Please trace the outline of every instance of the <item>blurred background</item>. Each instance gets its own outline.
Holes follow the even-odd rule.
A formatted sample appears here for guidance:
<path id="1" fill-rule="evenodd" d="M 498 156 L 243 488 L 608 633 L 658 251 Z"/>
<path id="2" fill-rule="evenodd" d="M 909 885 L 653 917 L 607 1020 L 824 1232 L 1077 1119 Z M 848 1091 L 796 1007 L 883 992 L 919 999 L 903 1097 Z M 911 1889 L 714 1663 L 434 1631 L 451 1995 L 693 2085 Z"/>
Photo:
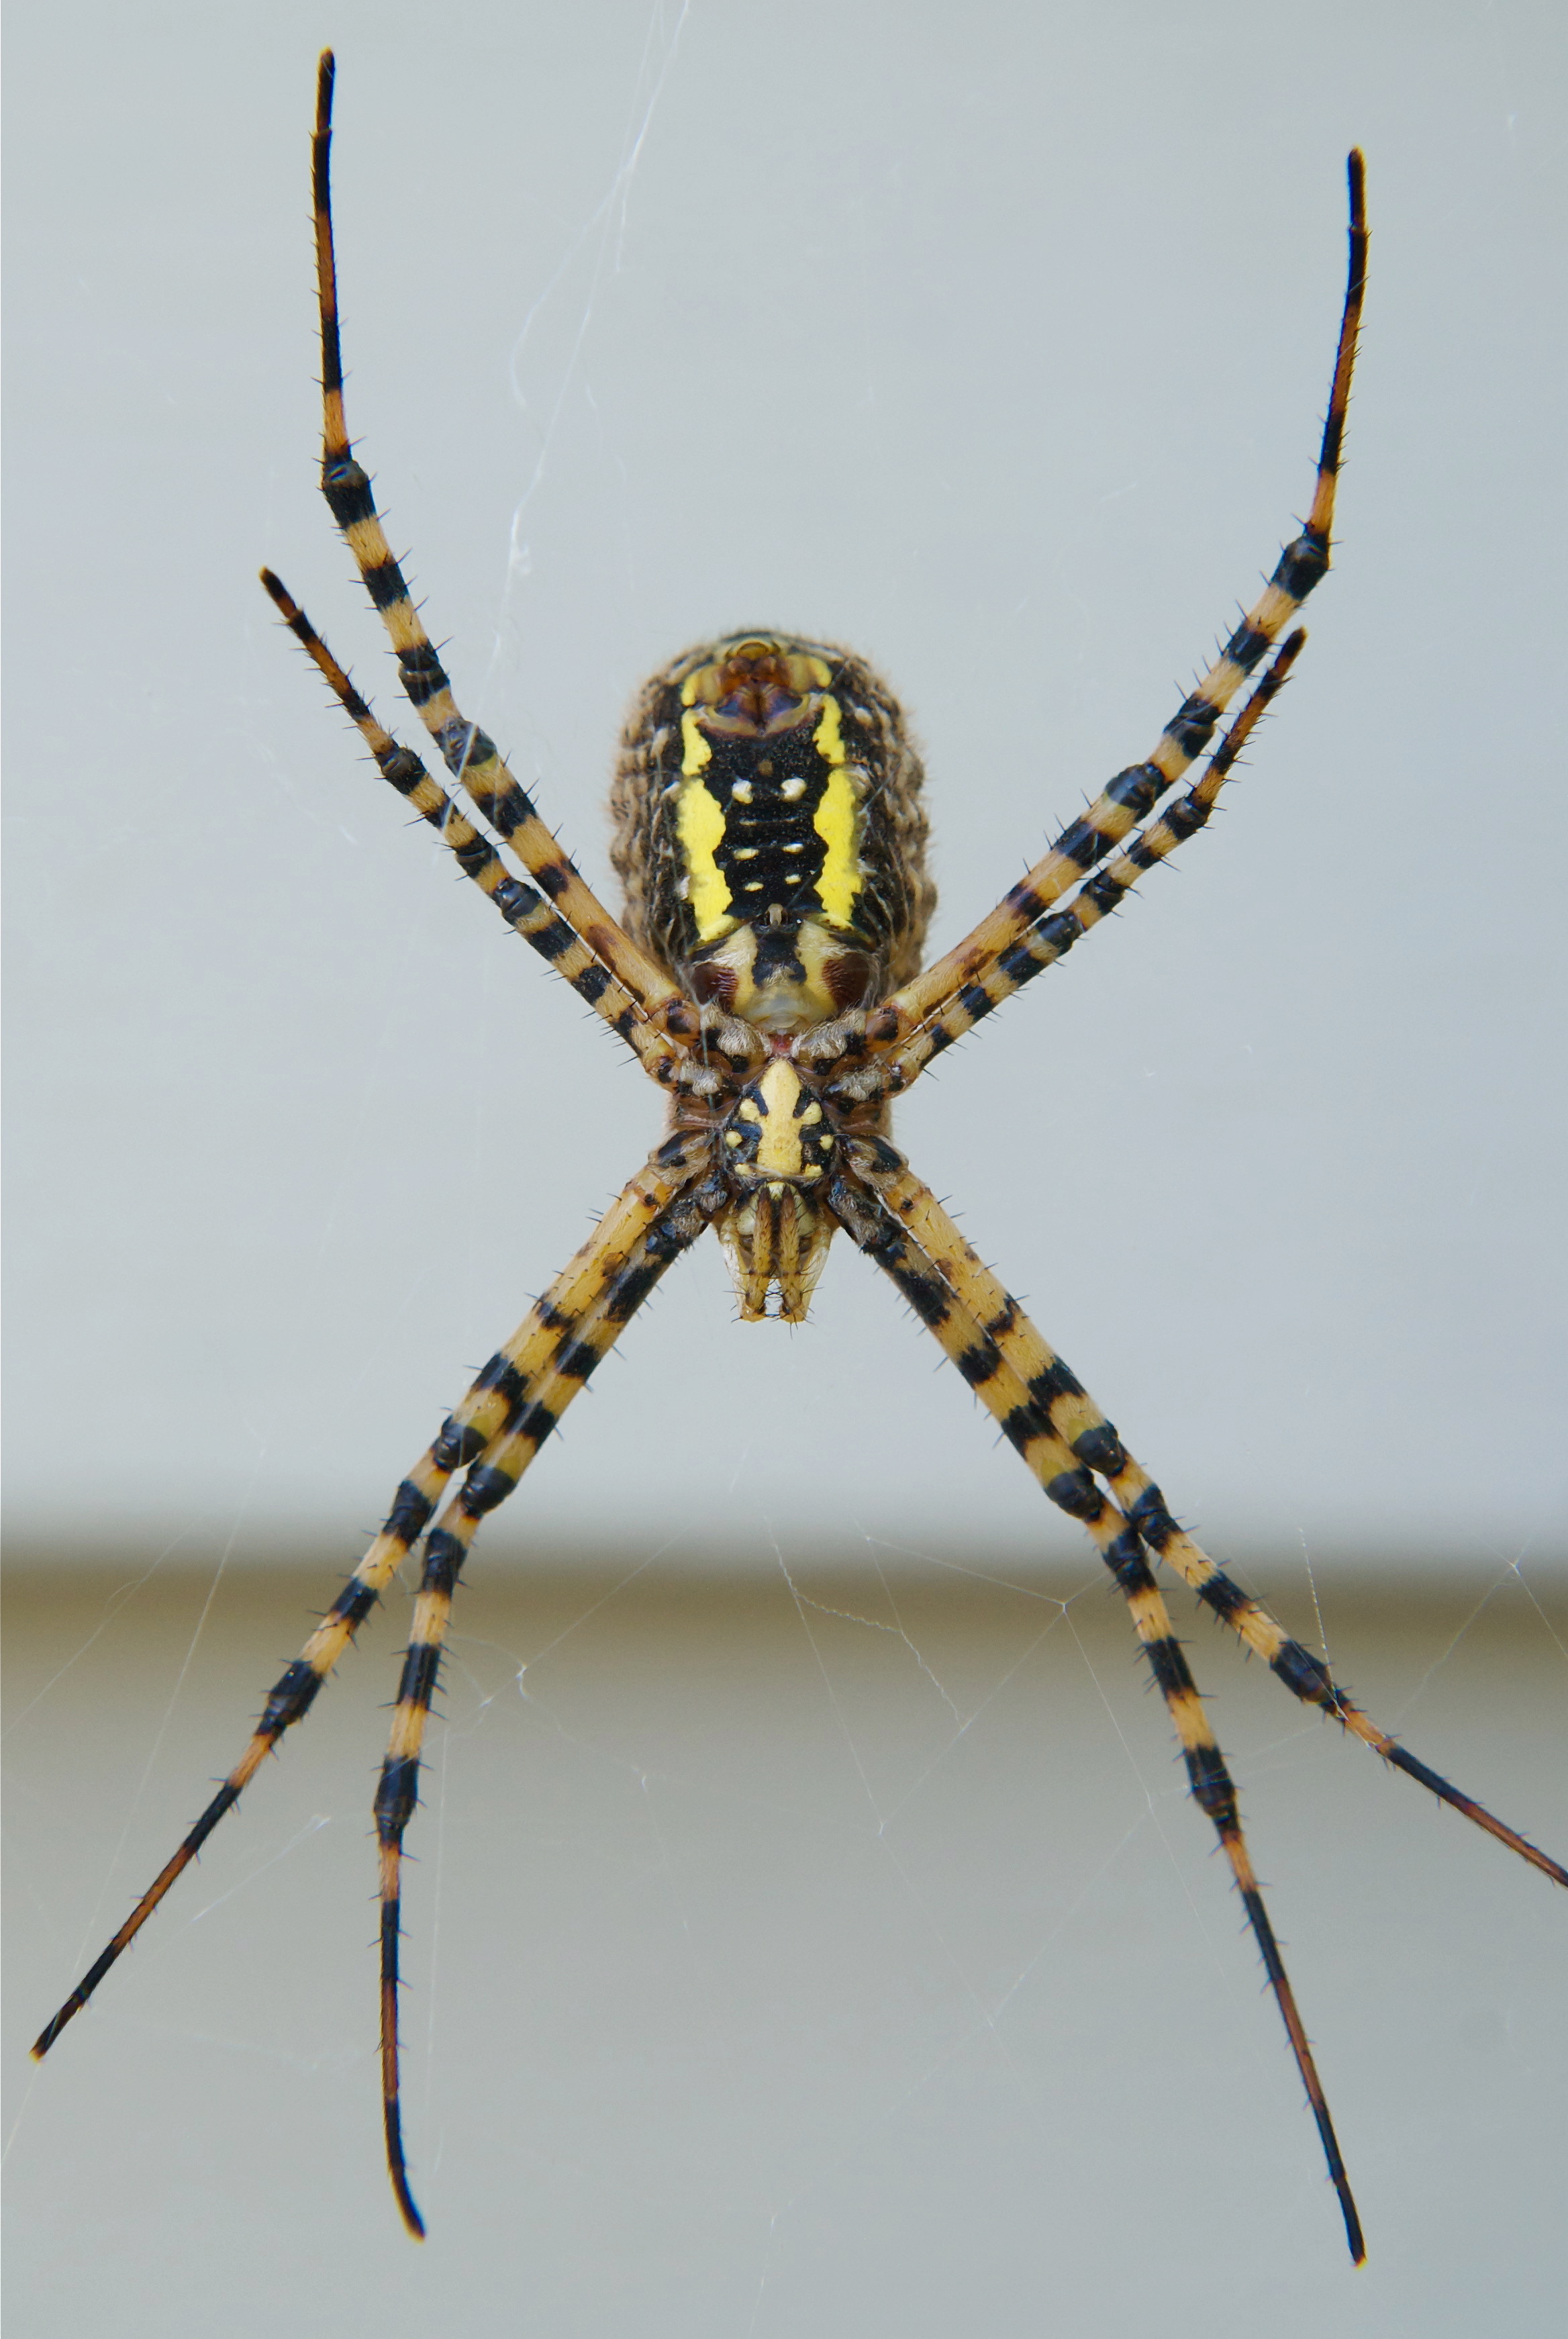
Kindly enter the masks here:
<path id="1" fill-rule="evenodd" d="M 1419 1752 L 1561 1854 L 1567 1841 L 1556 550 L 1562 528 L 1563 40 L 1534 5 L 97 5 L 13 14 L 9 104 L 9 1855 L 11 2300 L 30 2331 L 1208 2331 L 1534 2328 L 1547 2296 L 1567 2042 L 1547 1884 L 1307 1719 L 1208 1626 L 1179 1620 L 1237 1767 L 1373 2249 L 1353 2280 L 1277 2026 L 1124 1621 L 1068 1524 L 870 1268 L 840 1247 L 807 1328 L 735 1323 L 716 1248 L 664 1285 L 508 1510 L 486 1528 L 454 1645 L 409 1915 L 409 2127 L 431 2242 L 401 2239 L 380 2169 L 367 1812 L 407 1602 L 390 1611 L 106 1989 L 35 2077 L 25 2044 L 172 1846 L 443 1412 L 644 1155 L 652 1091 L 415 831 L 272 621 L 254 571 L 272 564 L 410 736 L 317 489 L 308 183 L 314 57 L 340 60 L 334 153 L 351 422 L 467 710 L 495 733 L 593 881 L 606 887 L 605 775 L 640 676 L 686 642 L 739 624 L 852 642 L 909 706 L 926 751 L 942 895 L 934 948 L 960 935 L 1109 773 L 1143 753 L 1307 504 L 1344 274 L 1344 153 L 1368 151 L 1371 285 L 1334 575 L 1228 812 L 1107 932 L 947 1059 L 898 1125 L 939 1190 L 1206 1540 Z"/>

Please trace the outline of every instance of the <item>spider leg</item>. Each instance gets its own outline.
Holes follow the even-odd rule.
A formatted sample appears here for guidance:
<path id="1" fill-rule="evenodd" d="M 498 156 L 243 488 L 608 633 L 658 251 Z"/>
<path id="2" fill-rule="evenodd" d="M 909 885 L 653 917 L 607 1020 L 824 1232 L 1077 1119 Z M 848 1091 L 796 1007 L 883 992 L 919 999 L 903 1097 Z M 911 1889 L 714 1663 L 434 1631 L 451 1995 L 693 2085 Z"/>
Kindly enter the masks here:
<path id="1" fill-rule="evenodd" d="M 416 608 L 377 511 L 369 476 L 352 455 L 345 421 L 330 183 L 330 118 L 335 66 L 330 50 L 320 59 L 312 177 L 322 361 L 323 419 L 322 492 L 358 565 L 362 580 L 389 635 L 405 690 L 456 779 L 503 840 L 514 849 L 560 918 L 621 983 L 651 1021 L 672 1038 L 695 1039 L 704 1026 L 697 1008 L 675 987 L 668 973 L 640 951 L 592 893 L 485 733 L 461 715 L 452 698 L 449 681 Z"/>
<path id="2" fill-rule="evenodd" d="M 546 1367 L 517 1387 L 501 1421 L 474 1457 L 460 1487 L 449 1495 L 427 1538 L 425 1561 L 384 1764 L 374 1806 L 380 1850 L 381 2038 L 384 2124 L 390 2176 L 409 2233 L 422 2239 L 425 2228 L 409 2187 L 402 2140 L 399 2086 L 399 1989 L 402 1844 L 417 1804 L 421 1748 L 459 1575 L 483 1518 L 509 1495 L 568 1405 L 666 1269 L 702 1233 L 717 1194 L 707 1199 L 688 1183 L 677 1190 L 625 1254 L 605 1261 L 602 1285 L 593 1303 L 567 1325 Z"/>
<path id="3" fill-rule="evenodd" d="M 875 1170 L 875 1183 L 854 1177 L 835 1180 L 830 1205 L 854 1241 L 885 1271 L 992 1415 L 1054 1504 L 1081 1521 L 1127 1603 L 1139 1639 L 1175 1728 L 1193 1798 L 1208 1816 L 1231 1870 L 1287 2035 L 1339 2203 L 1353 2260 L 1359 2265 L 1366 2255 L 1361 2226 L 1321 2082 L 1247 1845 L 1234 1784 L 1131 1518 L 1097 1487 L 1090 1471 L 1029 1395 L 950 1259 L 926 1245 L 913 1222 L 912 1194 L 924 1191 L 907 1171 L 898 1179 L 884 1175 L 878 1156 L 893 1150 L 873 1140 L 849 1148 L 855 1167 Z"/>
<path id="4" fill-rule="evenodd" d="M 1198 784 L 1140 832 L 1137 832 L 1052 914 L 1043 918 L 963 986 L 962 990 L 905 1041 L 874 1061 L 886 1093 L 902 1093 L 932 1060 L 1039 973 L 1065 955 L 1080 938 L 1118 907 L 1141 874 L 1156 865 L 1207 824 L 1223 786 L 1257 725 L 1279 693 L 1307 637 L 1299 627 L 1287 637 L 1231 723 Z"/>
<path id="5" fill-rule="evenodd" d="M 541 893 L 516 878 L 491 844 L 412 751 L 403 746 L 386 730 L 311 621 L 273 572 L 263 567 L 261 580 L 284 620 L 311 657 L 366 743 L 382 775 L 439 834 L 453 853 L 461 870 L 500 911 L 509 926 L 535 949 L 635 1051 L 650 1076 L 669 1086 L 685 1056 L 651 1021 L 644 1008 L 555 912 Z"/>
<path id="6" fill-rule="evenodd" d="M 1141 820 L 1204 750 L 1232 698 L 1328 568 L 1336 489 L 1365 287 L 1367 244 L 1362 156 L 1357 149 L 1348 158 L 1349 263 L 1332 385 L 1311 506 L 1301 534 L 1285 549 L 1266 588 L 1164 731 L 1150 758 L 1117 775 L 1082 816 L 1070 823 L 1047 854 L 962 942 L 883 1002 L 867 1018 L 866 1037 L 879 1046 L 900 1042 L 977 982 L 1045 916 L 1050 908 Z"/>
<path id="7" fill-rule="evenodd" d="M 1337 1685 L 1326 1664 L 1287 1632 L 1261 1604 L 1240 1589 L 1171 1515 L 1159 1487 L 1126 1448 L 1113 1426 L 969 1244 L 932 1192 L 902 1164 L 896 1171 L 872 1170 L 868 1179 L 983 1324 L 988 1339 L 1036 1416 L 1050 1425 L 1073 1460 L 1100 1475 L 1148 1546 L 1256 1653 L 1298 1699 L 1337 1720 L 1374 1751 L 1560 1884 L 1568 1885 L 1568 1870 L 1403 1748 Z"/>
<path id="8" fill-rule="evenodd" d="M 700 1176 L 705 1158 L 700 1145 L 673 1140 L 652 1157 L 600 1221 L 593 1235 L 504 1347 L 488 1360 L 437 1437 L 399 1487 L 382 1528 L 302 1649 L 274 1685 L 239 1762 L 125 1921 L 41 2034 L 31 2051 L 40 2059 L 90 1997 L 243 1791 L 286 1730 L 302 1718 L 396 1570 L 422 1535 L 453 1473 L 482 1453 L 510 1417 L 523 1392 L 552 1361 L 568 1354 L 581 1323 L 667 1213 Z"/>

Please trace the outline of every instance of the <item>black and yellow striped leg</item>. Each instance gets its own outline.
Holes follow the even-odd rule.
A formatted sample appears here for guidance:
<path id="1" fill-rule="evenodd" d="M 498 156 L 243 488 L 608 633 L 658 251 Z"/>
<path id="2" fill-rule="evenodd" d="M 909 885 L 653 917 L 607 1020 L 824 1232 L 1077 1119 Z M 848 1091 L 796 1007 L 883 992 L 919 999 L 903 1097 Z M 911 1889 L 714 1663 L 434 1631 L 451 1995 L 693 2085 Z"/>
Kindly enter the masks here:
<path id="1" fill-rule="evenodd" d="M 1290 2041 L 1342 2213 L 1348 2246 L 1355 2264 L 1365 2262 L 1365 2239 L 1321 2081 L 1245 1840 L 1235 1785 L 1209 1724 L 1202 1701 L 1134 1529 L 1129 1526 L 1113 1549 L 1101 1551 L 1130 1610 L 1136 1632 L 1177 1731 L 1193 1796 L 1210 1819 L 1228 1863 Z"/>
<path id="2" fill-rule="evenodd" d="M 454 1466 L 441 1457 L 445 1431 L 401 1483 L 386 1523 L 301 1651 L 273 1686 L 243 1753 L 219 1790 L 126 1920 L 34 2043 L 32 2056 L 41 2059 L 91 1996 L 230 1810 L 287 1729 L 304 1717 L 322 1684 L 380 1598 L 382 1589 L 417 1541 Z"/>
<path id="3" fill-rule="evenodd" d="M 312 176 L 321 346 L 323 407 L 322 490 L 390 640 L 404 688 L 453 775 L 483 815 L 514 850 L 557 914 L 660 1031 L 677 1041 L 696 1039 L 704 1027 L 698 1011 L 658 965 L 637 948 L 585 883 L 486 734 L 460 715 L 449 679 L 413 601 L 377 512 L 369 476 L 353 456 L 346 428 L 330 199 L 330 161 L 334 62 L 329 50 L 320 61 Z"/>
<path id="4" fill-rule="evenodd" d="M 1035 1419 L 1050 1426 L 1074 1465 L 1096 1472 L 1137 1528 L 1146 1546 L 1174 1571 L 1299 1700 L 1335 1718 L 1370 1748 L 1559 1884 L 1568 1885 L 1568 1870 L 1397 1743 L 1336 1683 L 1326 1665 L 1287 1633 L 1261 1604 L 1242 1591 L 1174 1519 L 1157 1484 L 1128 1451 L 1115 1427 L 967 1241 L 936 1199 L 891 1146 L 880 1141 L 856 1150 L 860 1171 L 963 1298 L 984 1328 L 985 1347 L 970 1364 L 967 1378 L 992 1357 L 1008 1366 Z"/>
<path id="5" fill-rule="evenodd" d="M 1353 2258 L 1358 2265 L 1366 2255 L 1361 2227 L 1320 2079 L 1245 1841 L 1236 1790 L 1132 1521 L 1097 1487 L 1092 1475 L 1029 1398 L 1023 1384 L 943 1260 L 922 1244 L 910 1226 L 910 1216 L 883 1186 L 842 1177 L 832 1189 L 830 1207 L 858 1245 L 886 1272 L 990 1411 L 1052 1502 L 1084 1525 L 1129 1606 L 1136 1632 L 1175 1727 L 1193 1797 L 1208 1816 L 1231 1870 L 1286 2028 L 1338 2199 Z M 876 1146 L 853 1148 L 852 1157 L 873 1167 Z"/>
<path id="6" fill-rule="evenodd" d="M 636 1053 L 651 1077 L 670 1087 L 685 1053 L 656 1027 L 641 1006 L 534 887 L 522 883 L 414 752 L 403 746 L 386 730 L 313 625 L 274 573 L 264 567 L 260 573 L 264 588 L 364 739 L 384 779 L 430 824 L 449 845 L 464 874 L 496 905 L 509 926 L 550 964 Z"/>
<path id="7" fill-rule="evenodd" d="M 878 1046 L 900 1043 L 983 978 L 995 961 L 1040 923 L 1053 904 L 1142 820 L 1205 750 L 1228 705 L 1328 569 L 1336 482 L 1365 288 L 1367 247 L 1363 159 L 1358 150 L 1348 156 L 1349 262 L 1333 379 L 1311 507 L 1301 533 L 1283 552 L 1269 582 L 1162 734 L 1149 759 L 1117 775 L 1082 816 L 1070 823 L 1046 854 L 965 939 L 870 1013 L 865 1035 Z"/>
<path id="8" fill-rule="evenodd" d="M 1306 632 L 1298 628 L 1288 637 L 1239 710 L 1197 785 L 1141 831 L 1136 833 L 1065 902 L 1002 952 L 907 1041 L 873 1060 L 882 1093 L 904 1092 L 929 1063 L 1045 969 L 1065 956 L 1080 939 L 1119 907 L 1140 877 L 1207 824 L 1219 794 L 1258 722 L 1273 703 L 1307 641 Z M 851 1071 L 850 1093 L 855 1097 L 868 1083 Z"/>
<path id="9" fill-rule="evenodd" d="M 459 1574 L 482 1519 L 511 1492 L 568 1405 L 669 1266 L 699 1237 L 721 1197 L 719 1190 L 687 1188 L 674 1196 L 605 1282 L 593 1306 L 562 1327 L 548 1361 L 537 1375 L 515 1386 L 503 1420 L 473 1461 L 460 1487 L 449 1499 L 430 1533 L 375 1810 L 380 1850 L 381 2044 L 384 2124 L 390 2176 L 409 2234 L 421 2238 L 425 2230 L 408 2177 L 401 2130 L 398 2006 L 402 1844 L 417 1804 L 421 1748 Z"/>
<path id="10" fill-rule="evenodd" d="M 646 1164 L 508 1343 L 490 1358 L 429 1449 L 399 1486 L 385 1524 L 302 1650 L 274 1685 L 244 1752 L 212 1801 L 120 1929 L 38 2038 L 32 2054 L 42 2058 L 126 1949 L 288 1729 L 302 1719 L 399 1566 L 424 1535 L 450 1477 L 517 1423 L 517 1409 L 546 1365 L 602 1312 L 606 1295 L 670 1208 L 702 1176 L 707 1154 L 700 1140 L 672 1140 Z"/>

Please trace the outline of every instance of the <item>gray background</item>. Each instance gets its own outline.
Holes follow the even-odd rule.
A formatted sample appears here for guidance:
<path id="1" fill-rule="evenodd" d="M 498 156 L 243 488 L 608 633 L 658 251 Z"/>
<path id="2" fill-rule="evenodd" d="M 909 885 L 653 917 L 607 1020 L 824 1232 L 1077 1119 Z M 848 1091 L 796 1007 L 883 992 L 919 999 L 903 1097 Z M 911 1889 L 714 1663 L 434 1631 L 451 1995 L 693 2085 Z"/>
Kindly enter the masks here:
<path id="1" fill-rule="evenodd" d="M 656 1126 L 656 1103 L 364 767 L 252 581 L 271 561 L 399 722 L 378 637 L 315 489 L 315 366 L 305 172 L 314 50 L 340 57 L 337 180 L 350 411 L 467 706 L 498 735 L 592 877 L 605 881 L 602 785 L 622 705 L 642 672 L 686 641 L 735 624 L 780 623 L 855 643 L 884 666 L 915 715 L 932 774 L 940 946 L 957 936 L 1107 774 L 1143 752 L 1308 495 L 1344 265 L 1342 153 L 1365 143 L 1376 229 L 1337 568 L 1231 812 L 1147 898 L 922 1083 L 899 1124 L 916 1160 L 1191 1518 L 1420 1750 L 1561 1848 L 1561 37 L 1533 7 L 609 5 L 13 13 L 10 73 L 12 2073 L 19 2043 L 165 1851 L 196 1784 L 465 1380 L 621 1185 Z M 31 2329 L 1348 2329 L 1536 2327 L 1549 2275 L 1560 1917 L 1544 1886 L 1304 1729 L 1271 1683 L 1203 1641 L 1380 2255 L 1346 2271 L 1271 2017 L 1119 1618 L 935 1350 L 850 1252 L 834 1256 L 810 1328 L 738 1327 L 716 1249 L 686 1263 L 486 1535 L 413 1919 L 417 2173 L 438 2239 L 421 2257 L 380 2199 L 363 1938 L 369 1769 L 399 1616 L 26 2095 L 12 2178 L 32 2212 L 13 2281 Z"/>
<path id="2" fill-rule="evenodd" d="M 705 631 L 764 620 L 857 643 L 906 695 L 930 753 L 944 943 L 962 932 L 1108 774 L 1142 753 L 1306 500 L 1343 272 L 1343 151 L 1366 145 L 1376 242 L 1337 574 L 1311 607 L 1312 649 L 1218 832 L 910 1099 L 902 1140 L 1188 1514 L 1230 1541 L 1528 1553 L 1560 1530 L 1546 1229 L 1557 1188 L 1558 725 L 1561 114 L 1546 11 L 1309 9 L 1262 36 L 1248 9 L 694 8 L 460 9 L 437 36 L 422 10 L 55 10 L 13 31 L 12 669 L 14 1260 L 13 1505 L 30 1535 L 212 1539 L 370 1515 L 450 1401 L 631 1170 L 658 1121 L 653 1094 L 407 823 L 271 619 L 252 572 L 271 560 L 392 714 L 379 635 L 313 489 L 317 418 L 305 164 L 313 48 L 324 25 L 342 48 L 338 183 L 352 416 L 472 713 L 496 731 L 592 873 L 606 875 L 600 795 L 623 702 L 650 665 Z M 1039 1496 L 846 1246 L 803 1334 L 736 1326 L 713 1247 L 670 1285 L 528 1489 L 529 1534 L 594 1540 L 691 1515 L 693 1446 L 728 1460 L 701 1488 L 709 1542 L 788 1533 L 1039 1543 Z"/>

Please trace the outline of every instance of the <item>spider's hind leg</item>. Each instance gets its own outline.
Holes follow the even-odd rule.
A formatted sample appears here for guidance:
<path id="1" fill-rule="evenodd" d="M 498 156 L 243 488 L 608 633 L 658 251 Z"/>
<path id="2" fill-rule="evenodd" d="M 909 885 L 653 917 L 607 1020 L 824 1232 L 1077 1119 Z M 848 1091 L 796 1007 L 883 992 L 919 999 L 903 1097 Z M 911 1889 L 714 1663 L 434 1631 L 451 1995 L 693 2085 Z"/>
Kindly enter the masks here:
<path id="1" fill-rule="evenodd" d="M 1173 1517 L 1157 1484 L 1127 1448 L 1113 1425 L 969 1244 L 935 1198 L 889 1148 L 892 1166 L 884 1170 L 867 1159 L 864 1168 L 883 1200 L 936 1264 L 945 1286 L 959 1293 L 984 1327 L 985 1349 L 961 1367 L 989 1406 L 993 1399 L 973 1376 L 992 1357 L 1006 1370 L 1037 1420 L 1050 1429 L 1078 1471 L 1098 1474 L 1149 1551 L 1171 1568 L 1300 1701 L 1332 1717 L 1387 1761 L 1561 1885 L 1568 1885 L 1568 1870 L 1397 1743 L 1335 1682 L 1326 1665 L 1290 1635 L 1260 1603 L 1239 1588 Z"/>
<path id="2" fill-rule="evenodd" d="M 505 1351 L 486 1380 L 492 1406 L 465 1429 L 458 1459 L 467 1473 L 431 1525 L 375 1808 L 380 1862 L 381 2054 L 384 2127 L 390 2176 L 408 2231 L 419 2239 L 426 2230 L 410 2189 L 403 2146 L 400 2102 L 399 2010 L 401 1875 L 404 1837 L 417 1806 L 421 1751 L 459 1574 L 483 1519 L 511 1493 L 572 1401 L 666 1269 L 702 1235 L 719 1197 L 705 1181 L 705 1140 L 672 1140 L 639 1174 L 567 1270 L 542 1297 L 529 1319 L 550 1332 L 548 1349 L 536 1370 L 507 1369 Z"/>
<path id="3" fill-rule="evenodd" d="M 90 1998 L 290 1728 L 302 1720 L 395 1573 L 422 1536 L 454 1472 L 474 1458 L 507 1426 L 516 1392 L 532 1383 L 551 1360 L 572 1347 L 577 1323 L 603 1302 L 606 1287 L 646 1243 L 650 1231 L 701 1171 L 676 1145 L 662 1149 L 606 1214 L 591 1238 L 507 1344 L 492 1357 L 426 1452 L 398 1486 L 385 1524 L 300 1653 L 274 1684 L 240 1760 L 128 1918 L 44 2028 L 31 2051 L 41 2059 Z"/>
<path id="4" fill-rule="evenodd" d="M 1366 2255 L 1360 2224 L 1321 2081 L 1245 1841 L 1236 1789 L 1144 1552 L 1140 1533 L 1117 1504 L 1100 1492 L 1079 1446 L 1069 1445 L 1027 1389 L 1002 1343 L 1027 1318 L 979 1262 L 931 1194 L 882 1140 L 870 1140 L 848 1148 L 856 1175 L 835 1181 L 831 1205 L 853 1240 L 887 1273 L 1003 1430 L 1053 1503 L 1084 1525 L 1128 1605 L 1137 1634 L 1175 1728 L 1193 1797 L 1209 1818 L 1238 1888 L 1310 2105 L 1355 2262 Z M 939 1219 L 951 1230 L 951 1242 L 938 1248 L 926 1239 Z"/>

